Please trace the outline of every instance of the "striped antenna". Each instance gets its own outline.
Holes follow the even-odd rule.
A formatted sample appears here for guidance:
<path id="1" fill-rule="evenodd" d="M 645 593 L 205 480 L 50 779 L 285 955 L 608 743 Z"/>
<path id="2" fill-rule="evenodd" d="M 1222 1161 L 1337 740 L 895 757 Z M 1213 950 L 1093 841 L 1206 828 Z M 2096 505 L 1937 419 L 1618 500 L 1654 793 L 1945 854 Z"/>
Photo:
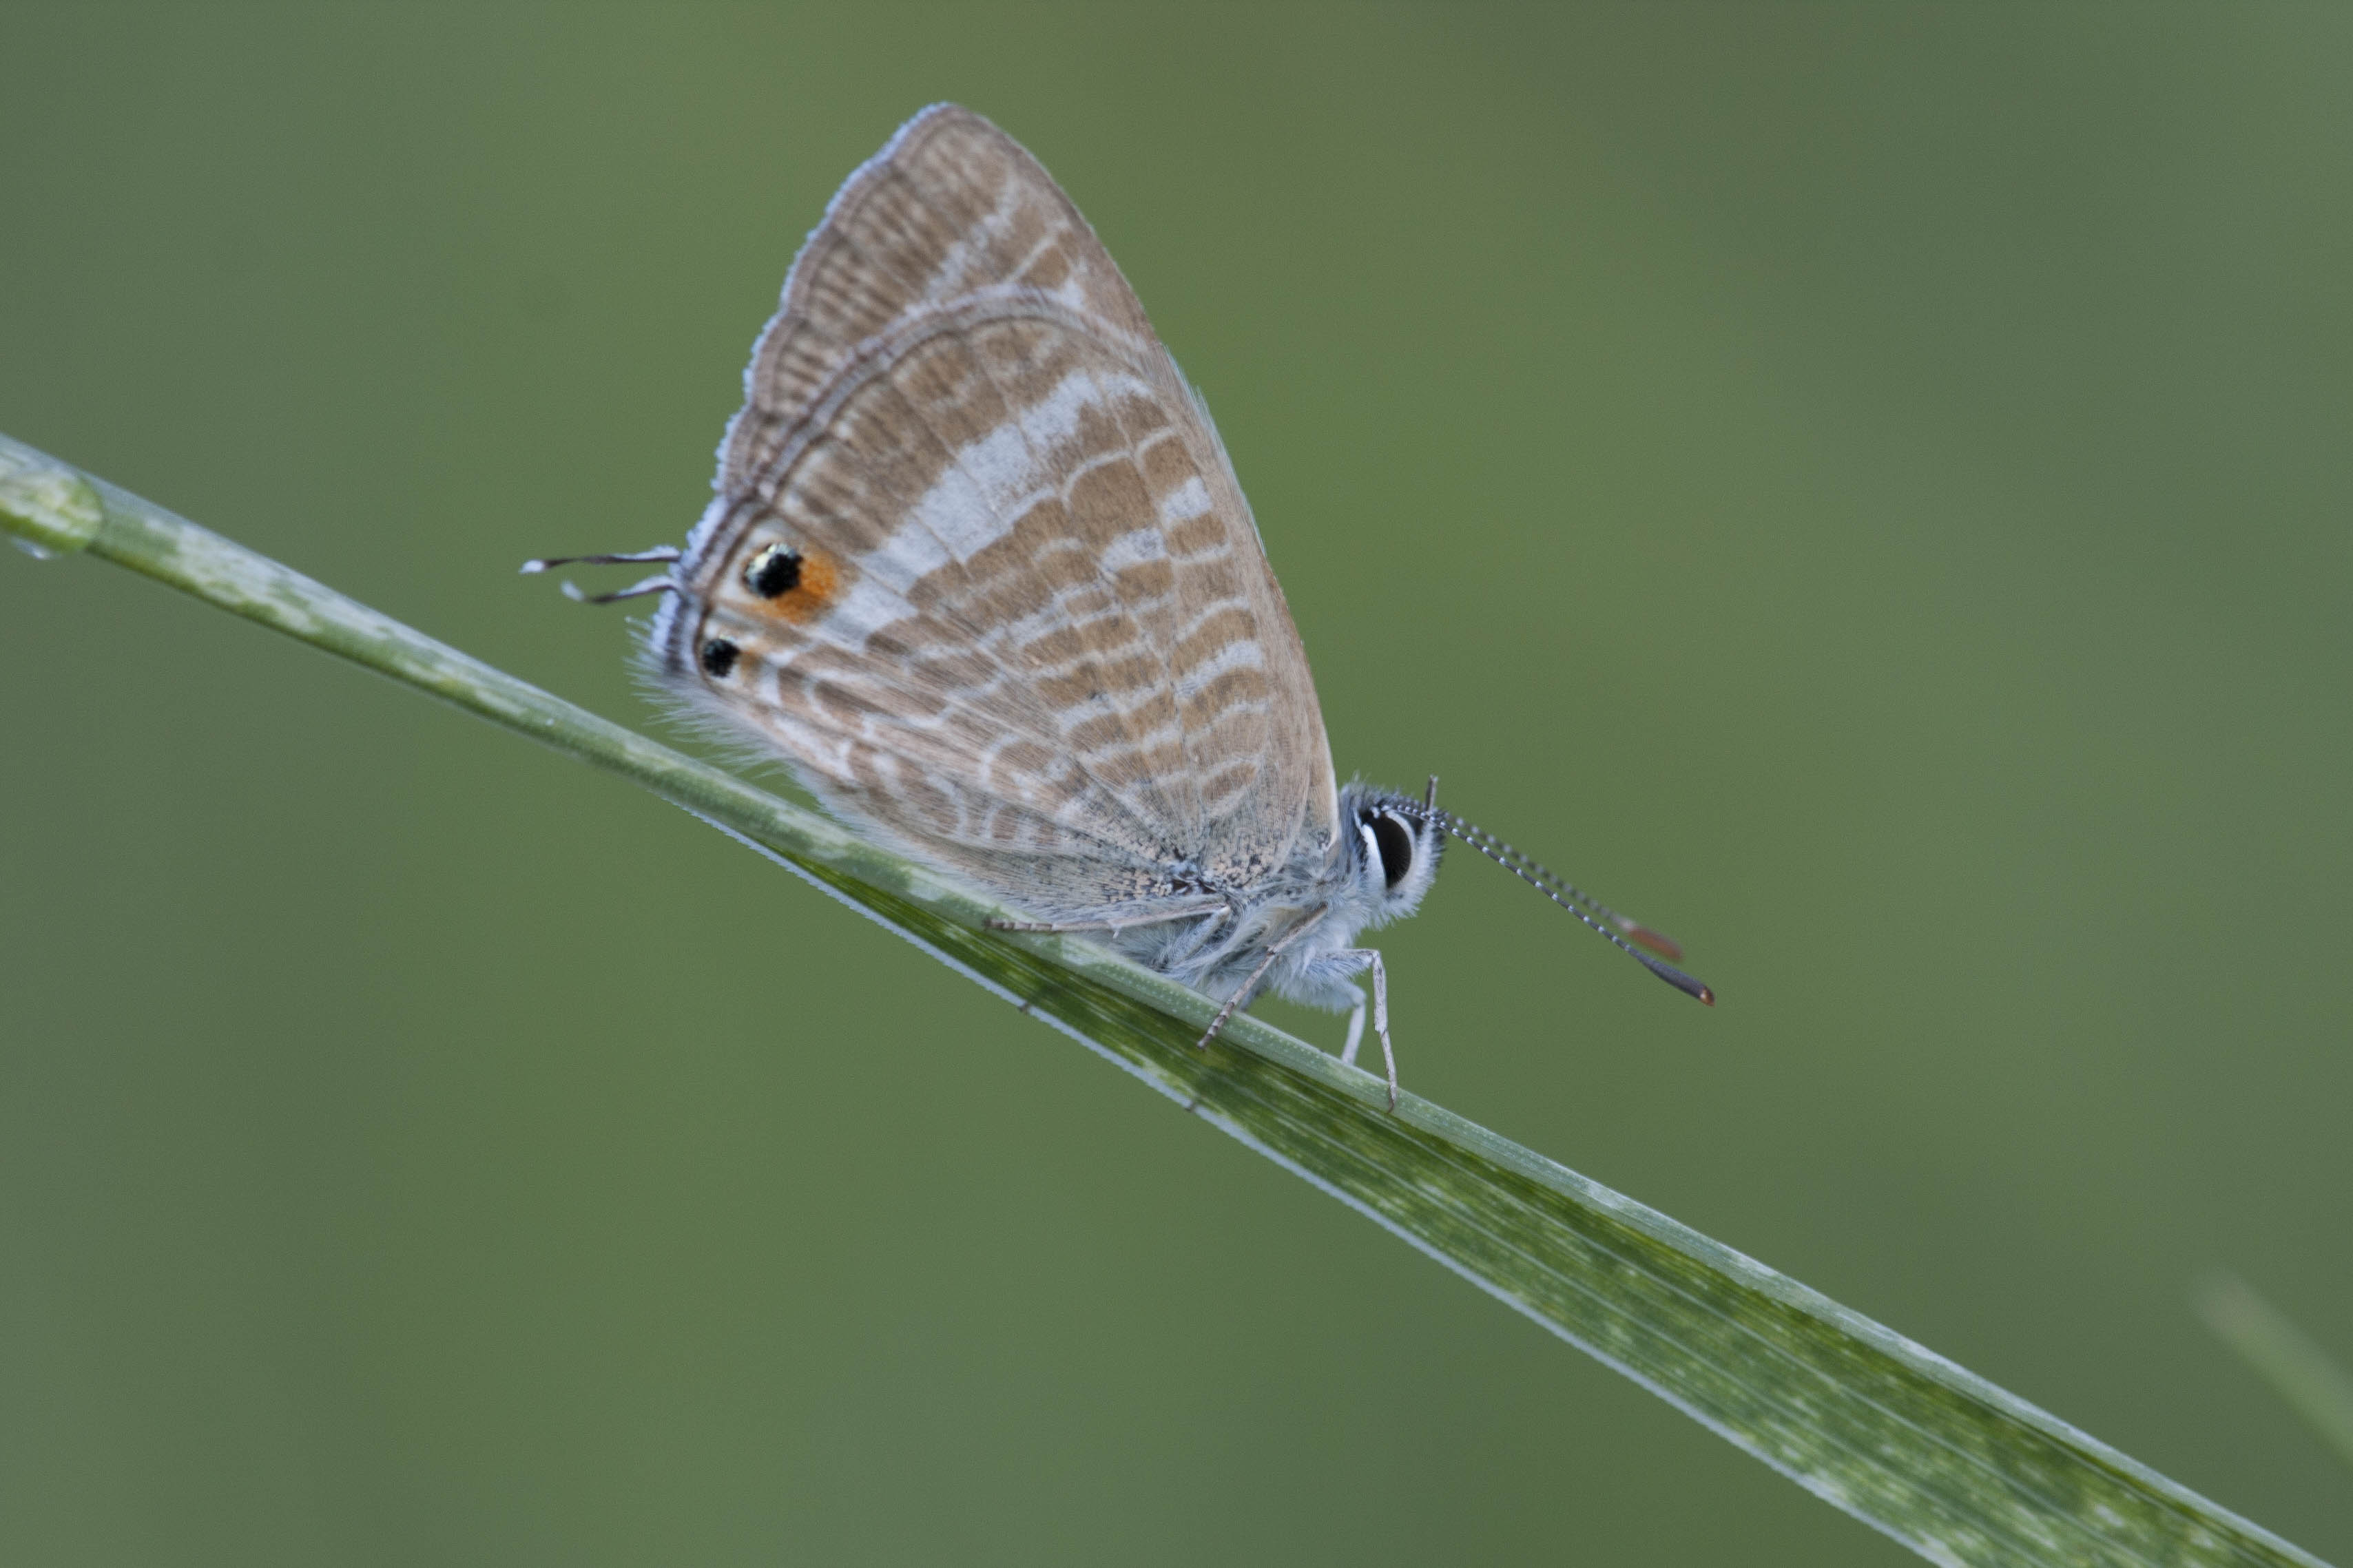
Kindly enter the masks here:
<path id="1" fill-rule="evenodd" d="M 1530 857 L 1459 816 L 1435 807 L 1437 779 L 1433 774 L 1422 806 L 1401 808 L 1436 825 L 1527 882 L 1668 984 L 1710 1006 L 1715 1002 L 1712 987 L 1661 959 L 1681 959 L 1680 944 L 1595 900 Z"/>

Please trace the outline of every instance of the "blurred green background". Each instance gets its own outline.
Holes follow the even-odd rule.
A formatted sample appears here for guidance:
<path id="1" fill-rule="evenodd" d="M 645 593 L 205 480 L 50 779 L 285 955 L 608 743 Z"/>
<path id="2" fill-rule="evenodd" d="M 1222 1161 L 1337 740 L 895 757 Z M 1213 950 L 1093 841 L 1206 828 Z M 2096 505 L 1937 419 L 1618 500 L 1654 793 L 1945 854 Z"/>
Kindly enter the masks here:
<path id="1" fill-rule="evenodd" d="M 2192 1318 L 2185 1291 L 2209 1268 L 2235 1267 L 2319 1339 L 2353 1356 L 2353 1065 L 2345 1013 L 2353 559 L 2353 14 L 2334 7 L 1295 9 L 1131 8 L 0 10 L 0 426 L 603 713 L 658 726 L 626 672 L 628 626 L 513 574 L 527 554 L 674 541 L 698 511 L 750 341 L 826 196 L 919 105 L 954 97 L 1024 139 L 1091 216 L 1219 417 L 1315 664 L 1341 770 L 1418 784 L 1683 940 L 1725 1003 L 1710 1015 L 1645 978 L 1493 868 L 1459 856 L 1419 920 L 1385 935 L 1409 1083 L 1868 1312 L 2324 1555 L 2353 1556 L 2353 1479 Z M 100 563 L 0 557 L 0 1556 L 20 1563 L 1320 1562 L 1895 1563 L 1903 1553 L 1305 1186 L 702 826 L 628 787 Z M 1336 1045 L 1336 1019 L 1275 1007 L 1276 1020 Z"/>

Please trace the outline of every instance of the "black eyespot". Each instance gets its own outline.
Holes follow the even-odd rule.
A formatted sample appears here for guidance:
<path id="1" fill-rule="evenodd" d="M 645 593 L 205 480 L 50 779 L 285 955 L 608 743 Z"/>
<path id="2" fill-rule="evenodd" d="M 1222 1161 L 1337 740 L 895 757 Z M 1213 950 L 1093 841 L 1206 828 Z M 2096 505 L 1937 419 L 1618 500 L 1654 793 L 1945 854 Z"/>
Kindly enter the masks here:
<path id="1" fill-rule="evenodd" d="M 797 586 L 800 583 L 803 558 L 799 552 L 780 544 L 771 543 L 756 553 L 744 568 L 744 581 L 753 593 L 765 599 L 776 598 Z"/>
<path id="2" fill-rule="evenodd" d="M 700 651 L 700 662 L 704 672 L 714 679 L 723 679 L 731 673 L 739 659 L 741 650 L 736 643 L 724 638 L 712 638 L 703 644 Z"/>
<path id="3" fill-rule="evenodd" d="M 1410 870 L 1413 858 L 1413 845 L 1411 834 L 1396 816 L 1385 813 L 1373 816 L 1370 823 L 1382 865 L 1386 887 L 1396 888 Z"/>

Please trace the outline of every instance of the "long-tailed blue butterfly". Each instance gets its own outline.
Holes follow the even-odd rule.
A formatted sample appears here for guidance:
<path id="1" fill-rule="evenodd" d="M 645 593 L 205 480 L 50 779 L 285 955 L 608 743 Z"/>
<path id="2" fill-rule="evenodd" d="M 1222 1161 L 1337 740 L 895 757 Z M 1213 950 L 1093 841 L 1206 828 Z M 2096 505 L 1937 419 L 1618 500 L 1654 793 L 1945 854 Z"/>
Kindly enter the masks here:
<path id="1" fill-rule="evenodd" d="M 574 563 L 659 562 L 664 571 L 602 600 L 666 595 L 648 631 L 644 659 L 662 687 L 782 758 L 825 805 L 869 835 L 1030 916 L 1007 929 L 1093 933 L 1133 960 L 1224 1001 L 1202 1044 L 1261 989 L 1350 1016 L 1343 1059 L 1356 1059 L 1367 1004 L 1354 977 L 1369 969 L 1392 1105 L 1398 1090 L 1383 963 L 1358 934 L 1415 912 L 1450 833 L 1514 870 L 1672 984 L 1708 1003 L 1708 987 L 1633 945 L 1680 957 L 1671 942 L 1599 905 L 1511 847 L 1420 797 L 1336 779 L 1303 647 L 1214 426 L 1090 226 L 1032 156 L 980 115 L 943 104 L 919 113 L 844 184 L 795 261 L 745 375 L 746 401 L 722 442 L 715 497 L 681 549 L 535 561 L 525 571 Z"/>

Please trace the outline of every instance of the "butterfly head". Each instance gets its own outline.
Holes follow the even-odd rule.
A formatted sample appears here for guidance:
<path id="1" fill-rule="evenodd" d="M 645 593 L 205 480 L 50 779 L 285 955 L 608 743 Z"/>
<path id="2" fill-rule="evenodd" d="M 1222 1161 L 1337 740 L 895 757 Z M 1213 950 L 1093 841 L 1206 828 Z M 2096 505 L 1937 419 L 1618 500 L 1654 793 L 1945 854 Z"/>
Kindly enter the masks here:
<path id="1" fill-rule="evenodd" d="M 1414 797 L 1356 782 L 1340 791 L 1344 880 L 1353 901 L 1366 911 L 1367 926 L 1381 924 L 1414 913 L 1435 877 L 1444 837 L 1444 827 L 1430 818 Z"/>

